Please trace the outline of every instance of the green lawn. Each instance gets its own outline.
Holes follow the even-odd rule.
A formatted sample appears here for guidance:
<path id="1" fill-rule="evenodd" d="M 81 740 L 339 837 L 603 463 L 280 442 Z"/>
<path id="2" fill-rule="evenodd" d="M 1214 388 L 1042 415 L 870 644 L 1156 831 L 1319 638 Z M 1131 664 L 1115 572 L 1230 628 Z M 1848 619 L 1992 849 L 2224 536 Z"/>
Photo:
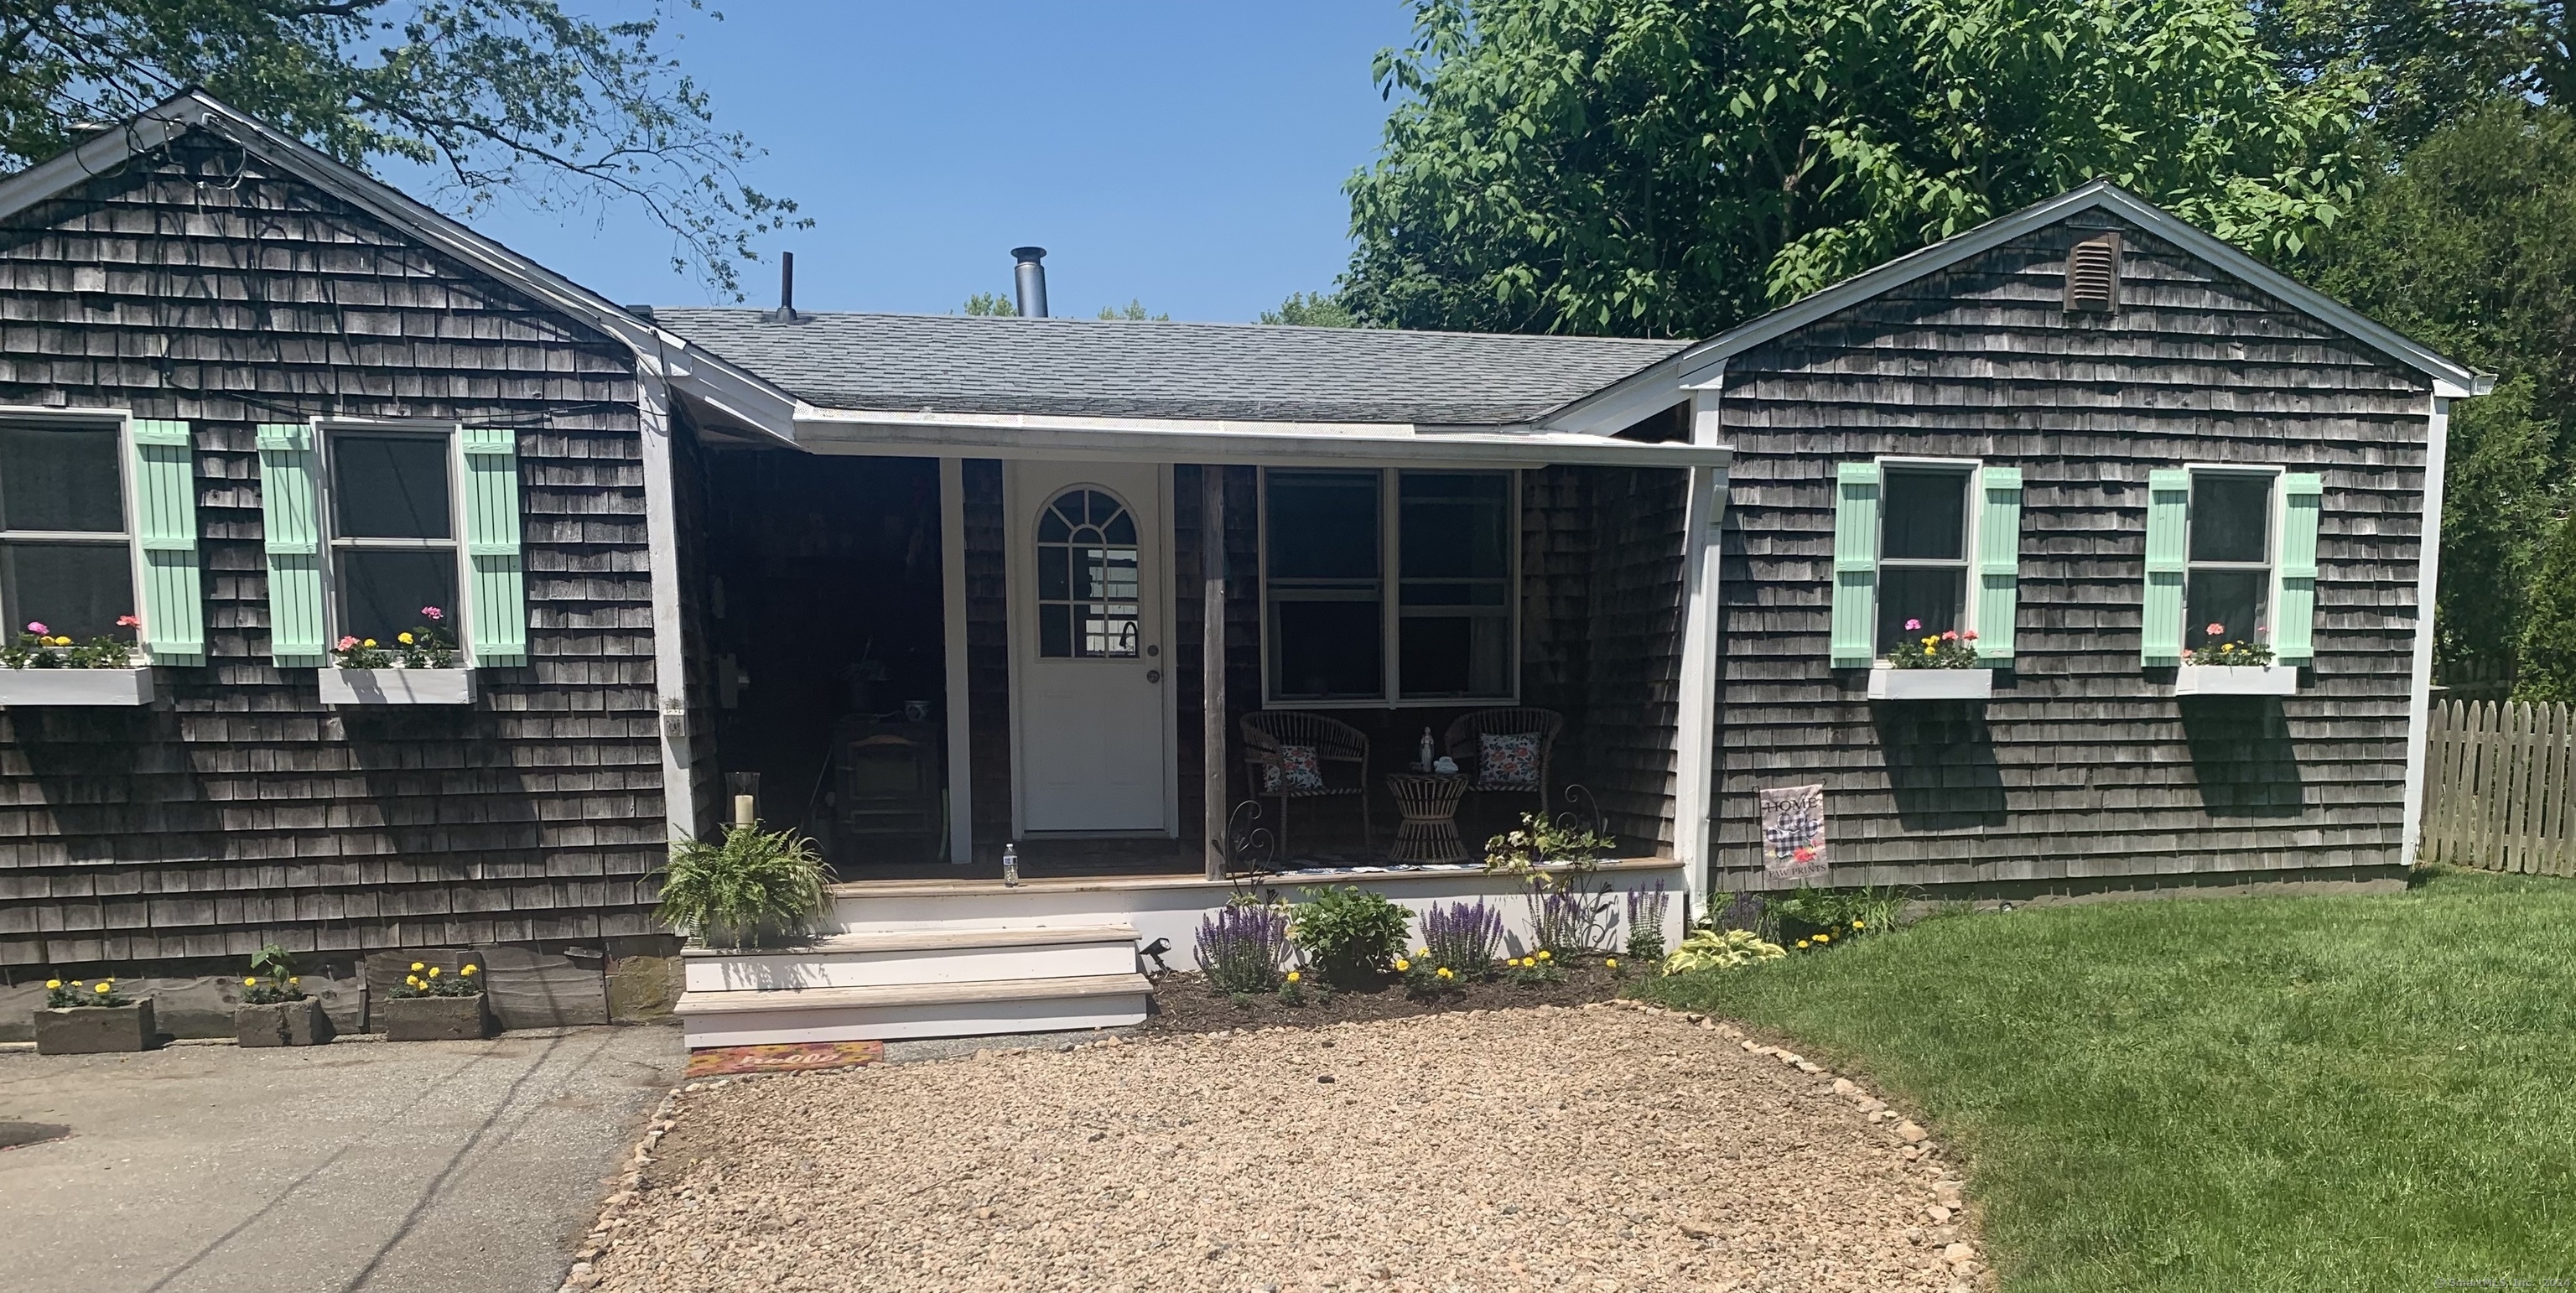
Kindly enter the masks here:
<path id="1" fill-rule="evenodd" d="M 2008 1290 L 2095 1293 L 2111 1290 L 2433 1290 L 2452 1280 L 2576 1280 L 2576 882 L 2453 872 L 2436 874 L 2401 896 L 2140 901 L 1936 918 L 1895 933 L 1761 967 L 1654 981 L 1644 995 L 1754 1024 L 1874 1082 L 1962 1152 L 1992 1258 Z"/>

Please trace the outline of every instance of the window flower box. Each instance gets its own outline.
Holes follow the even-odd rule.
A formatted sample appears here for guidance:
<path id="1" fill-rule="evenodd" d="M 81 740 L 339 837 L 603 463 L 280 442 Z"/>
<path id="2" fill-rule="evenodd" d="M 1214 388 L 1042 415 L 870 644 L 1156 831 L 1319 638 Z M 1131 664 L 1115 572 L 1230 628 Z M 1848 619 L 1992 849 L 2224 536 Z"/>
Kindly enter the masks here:
<path id="1" fill-rule="evenodd" d="M 1869 699 L 1895 701 L 1924 700 L 1983 700 L 1991 697 L 1993 670 L 1986 668 L 1894 668 L 1883 664 L 1871 669 L 1867 694 Z"/>
<path id="2" fill-rule="evenodd" d="M 320 699 L 327 704 L 350 705 L 435 704 L 459 705 L 472 703 L 476 695 L 472 670 L 464 668 L 361 668 L 327 667 L 318 670 Z"/>
<path id="3" fill-rule="evenodd" d="M 102 668 L 65 668 L 0 668 L 0 707 L 75 706 L 142 706 L 150 703 L 155 693 L 150 667 Z"/>
<path id="4" fill-rule="evenodd" d="M 2184 663 L 2177 668 L 2174 694 L 2179 697 L 2200 696 L 2292 696 L 2298 692 L 2299 670 L 2295 665 L 2263 665 L 2259 666 L 2205 665 Z"/>

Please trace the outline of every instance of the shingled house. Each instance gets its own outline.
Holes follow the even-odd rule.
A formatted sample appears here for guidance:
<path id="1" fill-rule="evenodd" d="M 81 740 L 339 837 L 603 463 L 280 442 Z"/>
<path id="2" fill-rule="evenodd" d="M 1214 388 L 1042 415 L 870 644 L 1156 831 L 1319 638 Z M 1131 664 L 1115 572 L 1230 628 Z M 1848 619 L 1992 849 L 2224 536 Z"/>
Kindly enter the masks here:
<path id="1" fill-rule="evenodd" d="M 2078 189 L 1702 343 L 1177 324 L 618 307 L 204 95 L 191 94 L 0 184 L 0 621 L 88 639 L 140 615 L 135 669 L 0 671 L 0 972 L 210 976 L 271 939 L 340 967 L 380 950 L 508 945 L 580 967 L 673 948 L 648 917 L 667 839 L 717 830 L 737 795 L 821 842 L 842 874 L 836 938 L 795 958 L 691 958 L 682 1010 L 699 1042 L 1081 1026 L 1141 1011 L 1136 942 L 1172 940 L 1255 872 L 1367 884 L 1411 904 L 1499 890 L 1469 859 L 1522 812 L 1575 813 L 1618 839 L 1609 884 L 1687 894 L 1815 879 L 2028 891 L 2211 878 L 2385 879 L 2402 871 L 2415 827 L 2444 417 L 2485 381 L 2107 184 Z M 455 666 L 376 677 L 340 669 L 335 645 L 415 628 L 429 607 L 460 645 Z M 1797 876 L 1764 840 L 1759 792 L 1820 785 L 1826 870 Z M 1977 669 L 1890 669 L 1912 623 L 1977 635 Z M 2257 627 L 2278 668 L 2212 669 L 2200 657 Z M 997 882 L 1006 846 L 1027 883 Z"/>

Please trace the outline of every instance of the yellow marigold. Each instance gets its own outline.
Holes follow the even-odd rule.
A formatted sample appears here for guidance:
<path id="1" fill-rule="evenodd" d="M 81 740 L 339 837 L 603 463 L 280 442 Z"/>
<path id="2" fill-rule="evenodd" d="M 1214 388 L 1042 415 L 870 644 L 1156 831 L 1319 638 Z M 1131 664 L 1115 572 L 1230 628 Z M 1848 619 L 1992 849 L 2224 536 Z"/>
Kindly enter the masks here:
<path id="1" fill-rule="evenodd" d="M 417 976 L 406 976 L 405 983 L 409 986 L 418 987 L 422 985 L 422 980 Z"/>
<path id="2" fill-rule="evenodd" d="M 1801 939 L 1796 945 L 1799 949 L 1807 949 L 1810 945 L 1809 941 Z"/>
<path id="3" fill-rule="evenodd" d="M 398 642 L 405 645 L 411 645 L 414 641 L 414 636 L 409 632 L 405 632 L 398 635 Z"/>
<path id="4" fill-rule="evenodd" d="M 254 977 L 245 977 L 242 983 L 246 986 L 256 986 L 258 980 Z"/>
<path id="5" fill-rule="evenodd" d="M 1299 971 L 1290 970 L 1286 976 L 1286 980 L 1291 983 L 1295 983 L 1301 981 L 1301 975 Z"/>
<path id="6" fill-rule="evenodd" d="M 369 648 L 375 648 L 378 644 L 375 639 L 370 638 L 363 640 L 362 646 Z"/>
<path id="7" fill-rule="evenodd" d="M 423 962 L 415 961 L 408 968 L 415 973 L 427 968 Z"/>
<path id="8" fill-rule="evenodd" d="M 1431 950 L 1426 946 L 1417 949 L 1416 956 L 1428 958 Z"/>
<path id="9" fill-rule="evenodd" d="M 1400 973 L 1409 971 L 1410 967 L 1410 961 L 1404 958 L 1397 958 L 1394 963 L 1394 968 Z"/>
<path id="10" fill-rule="evenodd" d="M 1865 923 L 1859 919 L 1855 919 L 1851 923 L 1853 929 L 1857 931 L 1865 928 Z"/>
<path id="11" fill-rule="evenodd" d="M 1615 957 L 1605 958 L 1605 967 L 1615 969 L 1618 963 Z"/>
<path id="12" fill-rule="evenodd" d="M 428 976 L 432 978 L 438 977 L 442 972 L 441 968 L 435 967 L 428 970 Z"/>
<path id="13" fill-rule="evenodd" d="M 461 967 L 460 974 L 469 976 L 475 974 L 479 971 L 479 965 L 469 964 Z"/>
<path id="14" fill-rule="evenodd" d="M 62 981 L 58 979 L 51 979 L 46 982 L 46 986 L 48 990 L 53 990 L 60 989 L 63 985 Z"/>
<path id="15" fill-rule="evenodd" d="M 110 993 L 113 988 L 112 981 L 103 981 L 95 986 L 94 991 L 98 994 L 104 995 Z"/>
<path id="16" fill-rule="evenodd" d="M 1935 646 L 1928 645 L 1923 648 L 1924 656 L 1933 656 L 1937 654 Z"/>
<path id="17" fill-rule="evenodd" d="M 1438 977 L 1444 979 L 1454 978 L 1454 976 L 1451 970 L 1446 967 L 1439 967 L 1436 972 Z"/>
<path id="18" fill-rule="evenodd" d="M 1536 959 L 1540 961 L 1546 961 L 1552 959 L 1552 953 L 1546 950 L 1542 950 L 1536 953 Z"/>
<path id="19" fill-rule="evenodd" d="M 1829 942 L 1832 936 L 1827 933 L 1820 933 L 1814 936 L 1814 941 L 1820 943 Z"/>

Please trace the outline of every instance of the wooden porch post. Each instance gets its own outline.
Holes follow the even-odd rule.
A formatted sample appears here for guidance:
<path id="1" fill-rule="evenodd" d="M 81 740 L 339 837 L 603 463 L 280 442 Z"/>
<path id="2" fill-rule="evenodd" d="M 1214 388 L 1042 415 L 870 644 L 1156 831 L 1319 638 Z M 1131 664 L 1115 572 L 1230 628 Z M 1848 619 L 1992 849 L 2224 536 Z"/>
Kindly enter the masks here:
<path id="1" fill-rule="evenodd" d="M 1717 624 L 1719 537 L 1729 474 L 1725 467 L 1688 467 L 1684 546 L 1684 612 L 1681 625 L 1681 672 L 1675 738 L 1674 851 L 1684 867 L 1685 887 L 1695 902 L 1706 898 L 1711 870 L 1713 786 L 1716 767 L 1718 664 Z M 1722 444 L 1717 389 L 1693 391 L 1691 434 L 1694 445 Z"/>
<path id="2" fill-rule="evenodd" d="M 1203 748 L 1203 830 L 1207 879 L 1224 879 L 1226 867 L 1225 844 L 1229 822 L 1226 663 L 1226 528 L 1223 467 L 1213 463 L 1201 465 L 1201 528 L 1199 550 L 1203 584 L 1202 669 Z"/>
<path id="3" fill-rule="evenodd" d="M 949 826 L 949 863 L 962 865 L 972 862 L 971 737 L 967 642 L 963 460 L 955 457 L 939 458 L 939 502 L 945 691 L 944 710 Z"/>

